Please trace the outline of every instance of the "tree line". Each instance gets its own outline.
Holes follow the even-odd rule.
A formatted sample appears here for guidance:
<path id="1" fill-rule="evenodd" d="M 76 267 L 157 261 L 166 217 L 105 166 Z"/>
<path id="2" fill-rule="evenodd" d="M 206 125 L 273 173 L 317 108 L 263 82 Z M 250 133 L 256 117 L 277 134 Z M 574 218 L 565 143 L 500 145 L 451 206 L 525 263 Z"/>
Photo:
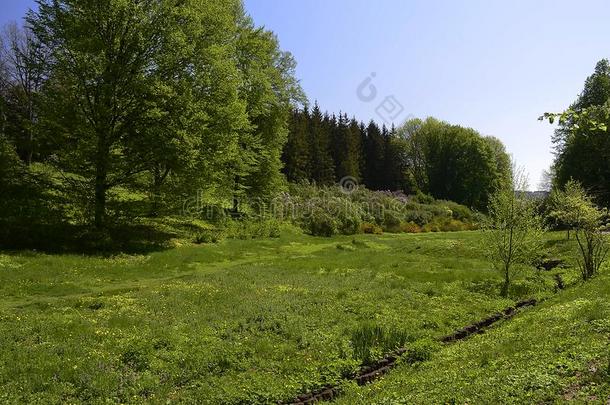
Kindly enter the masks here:
<path id="1" fill-rule="evenodd" d="M 92 0 L 38 0 L 36 9 L 28 12 L 23 26 L 12 24 L 5 28 L 0 46 L 0 176 L 2 216 L 20 217 L 29 207 L 34 216 L 41 216 L 35 203 L 45 204 L 56 199 L 54 215 L 104 228 L 110 217 L 125 215 L 162 215 L 178 211 L 183 201 L 196 195 L 207 202 L 237 208 L 237 200 L 272 196 L 286 187 L 286 182 L 308 182 L 324 185 L 333 184 L 345 177 L 353 177 L 372 190 L 400 190 L 410 193 L 424 193 L 484 210 L 491 193 L 510 177 L 509 160 L 503 145 L 495 138 L 481 136 L 477 131 L 433 119 L 411 120 L 398 128 L 365 124 L 342 113 L 337 116 L 322 112 L 316 103 L 311 110 L 295 76 L 295 62 L 291 54 L 282 50 L 274 33 L 256 26 L 246 13 L 241 0 L 117 0 L 109 3 Z"/>
<path id="2" fill-rule="evenodd" d="M 314 182 L 318 184 L 333 184 L 348 176 L 356 179 L 368 188 L 374 190 L 400 190 L 413 194 L 420 192 L 441 199 L 451 200 L 481 210 L 486 209 L 490 194 L 501 186 L 510 182 L 511 170 L 510 159 L 503 144 L 496 138 L 483 136 L 473 129 L 450 124 L 433 118 L 409 120 L 399 128 L 380 126 L 373 121 L 367 125 L 340 112 L 339 116 L 322 112 L 316 102 L 311 110 L 305 108 L 292 111 L 287 144 L 283 152 L 284 172 L 290 182 Z"/>

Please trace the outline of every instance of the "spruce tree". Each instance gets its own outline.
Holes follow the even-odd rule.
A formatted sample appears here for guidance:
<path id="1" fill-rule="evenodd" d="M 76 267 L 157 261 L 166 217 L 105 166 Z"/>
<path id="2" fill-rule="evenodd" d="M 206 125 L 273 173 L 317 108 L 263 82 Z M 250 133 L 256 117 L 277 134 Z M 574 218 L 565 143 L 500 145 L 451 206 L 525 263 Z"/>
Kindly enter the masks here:
<path id="1" fill-rule="evenodd" d="M 292 113 L 290 123 L 290 130 L 287 143 L 283 153 L 284 171 L 288 181 L 297 183 L 304 181 L 308 181 L 312 179 L 311 168 L 311 151 L 308 133 L 309 112 L 306 106 L 301 110 L 295 109 Z"/>
<path id="2" fill-rule="evenodd" d="M 308 127 L 311 147 L 311 158 L 312 180 L 319 184 L 333 184 L 334 180 L 334 166 L 330 148 L 330 133 L 327 125 L 330 118 L 325 120 L 316 101 L 311 114 Z"/>

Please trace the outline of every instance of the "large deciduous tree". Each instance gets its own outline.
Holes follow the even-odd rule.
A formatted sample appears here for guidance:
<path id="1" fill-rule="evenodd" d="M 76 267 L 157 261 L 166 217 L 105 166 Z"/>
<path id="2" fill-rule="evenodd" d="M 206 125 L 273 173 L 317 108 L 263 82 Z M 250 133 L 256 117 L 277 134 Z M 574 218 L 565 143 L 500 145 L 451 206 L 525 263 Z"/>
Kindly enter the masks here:
<path id="1" fill-rule="evenodd" d="M 38 0 L 38 12 L 30 13 L 27 20 L 39 40 L 51 53 L 51 73 L 47 94 L 46 125 L 67 148 L 59 153 L 56 159 L 62 169 L 78 174 L 92 188 L 95 226 L 101 227 L 105 224 L 107 193 L 109 189 L 148 169 L 141 159 L 130 159 L 127 152 L 137 142 L 135 138 L 143 137 L 142 125 L 148 125 L 150 114 L 159 108 L 163 114 L 163 106 L 156 102 L 156 85 L 164 52 L 171 51 L 165 44 L 172 25 L 167 23 L 171 7 L 167 2 L 118 0 L 101 2 L 93 0 Z"/>
<path id="2" fill-rule="evenodd" d="M 564 187 L 572 179 L 579 182 L 597 198 L 600 203 L 607 207 L 610 207 L 610 135 L 607 130 L 610 125 L 610 75 L 610 64 L 606 58 L 597 63 L 594 73 L 586 79 L 583 91 L 565 114 L 546 114 L 551 121 L 558 115 L 559 119 L 559 126 L 553 139 L 556 149 L 556 156 L 554 167 L 556 186 Z"/>
<path id="3" fill-rule="evenodd" d="M 436 198 L 451 200 L 482 210 L 486 208 L 491 194 L 509 181 L 510 171 L 509 158 L 501 142 L 491 137 L 483 137 L 473 129 L 448 124 L 429 117 L 426 121 L 411 120 L 398 130 L 399 135 L 406 141 L 406 149 L 403 155 L 406 161 L 403 165 L 415 189 L 430 194 Z"/>

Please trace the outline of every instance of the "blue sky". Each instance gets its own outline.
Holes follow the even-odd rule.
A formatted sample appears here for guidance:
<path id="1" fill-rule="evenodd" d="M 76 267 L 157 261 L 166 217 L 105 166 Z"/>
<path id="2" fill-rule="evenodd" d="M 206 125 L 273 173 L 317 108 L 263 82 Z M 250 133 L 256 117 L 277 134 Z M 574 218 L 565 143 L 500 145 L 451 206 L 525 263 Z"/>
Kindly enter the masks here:
<path id="1" fill-rule="evenodd" d="M 562 111 L 574 100 L 599 59 L 610 58 L 610 5 L 607 1 L 521 0 L 502 1 L 490 0 L 443 1 L 439 0 L 245 0 L 246 8 L 257 24 L 266 26 L 278 35 L 282 48 L 293 53 L 298 63 L 297 74 L 310 100 L 317 100 L 323 109 L 335 112 L 343 111 L 365 121 L 373 118 L 381 122 L 377 109 L 389 122 L 393 115 L 397 124 L 411 115 L 419 117 L 433 116 L 454 123 L 475 128 L 485 135 L 493 135 L 501 139 L 519 164 L 529 172 L 532 189 L 536 187 L 543 169 L 548 168 L 552 160 L 551 138 L 553 127 L 536 119 L 546 111 Z M 35 2 L 26 0 L 2 0 L 0 7 L 0 23 L 19 18 Z M 393 96 L 393 112 L 378 109 L 388 105 L 388 96 Z M 372 79 L 364 85 L 359 97 L 358 88 L 367 77 Z M 377 91 L 374 98 L 370 91 L 370 85 Z"/>

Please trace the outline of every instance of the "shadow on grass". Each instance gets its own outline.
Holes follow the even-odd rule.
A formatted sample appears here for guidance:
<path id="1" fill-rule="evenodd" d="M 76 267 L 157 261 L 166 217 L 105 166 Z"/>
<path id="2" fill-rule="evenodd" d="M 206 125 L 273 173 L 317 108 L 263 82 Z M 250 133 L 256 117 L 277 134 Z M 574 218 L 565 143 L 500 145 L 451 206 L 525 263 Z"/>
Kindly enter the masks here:
<path id="1" fill-rule="evenodd" d="M 168 249 L 172 247 L 171 240 L 179 236 L 170 230 L 162 230 L 152 225 L 136 224 L 113 225 L 103 230 L 96 230 L 88 226 L 62 223 L 48 223 L 44 224 L 0 221 L 0 250 L 34 250 L 46 253 L 72 253 L 94 255 L 112 255 L 120 253 L 141 254 Z"/>

